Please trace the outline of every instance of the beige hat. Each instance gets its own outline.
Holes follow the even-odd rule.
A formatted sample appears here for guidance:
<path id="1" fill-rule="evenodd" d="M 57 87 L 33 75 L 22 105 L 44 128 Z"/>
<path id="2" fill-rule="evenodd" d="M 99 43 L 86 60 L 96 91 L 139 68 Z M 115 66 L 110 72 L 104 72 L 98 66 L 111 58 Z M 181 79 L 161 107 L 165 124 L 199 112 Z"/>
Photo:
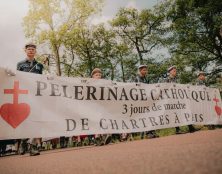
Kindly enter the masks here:
<path id="1" fill-rule="evenodd" d="M 169 67 L 167 71 L 169 72 L 174 69 L 176 69 L 176 66 L 174 65 L 170 67 Z"/>
<path id="2" fill-rule="evenodd" d="M 205 72 L 201 71 L 199 71 L 197 75 L 198 76 L 202 75 L 200 74 L 205 75 Z"/>
<path id="3" fill-rule="evenodd" d="M 147 68 L 147 65 L 140 65 L 139 64 L 138 69 Z"/>
<path id="4" fill-rule="evenodd" d="M 31 47 L 36 48 L 37 47 L 36 44 L 35 44 L 31 42 L 30 42 L 26 44 L 25 43 L 25 48 Z"/>
<path id="5" fill-rule="evenodd" d="M 96 73 L 102 73 L 101 69 L 97 68 L 93 69 L 93 71 L 91 72 L 91 76 L 92 76 Z"/>

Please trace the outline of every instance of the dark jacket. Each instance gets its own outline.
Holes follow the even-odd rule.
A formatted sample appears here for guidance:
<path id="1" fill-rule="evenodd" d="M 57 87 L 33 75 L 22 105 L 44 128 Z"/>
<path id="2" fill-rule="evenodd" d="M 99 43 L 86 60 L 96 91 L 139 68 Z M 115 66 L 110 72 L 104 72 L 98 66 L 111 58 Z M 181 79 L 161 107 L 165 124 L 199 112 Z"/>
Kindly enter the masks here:
<path id="1" fill-rule="evenodd" d="M 137 75 L 134 82 L 137 82 L 149 84 L 150 83 L 148 79 L 146 77 L 142 77 L 139 75 Z"/>
<path id="2" fill-rule="evenodd" d="M 33 61 L 25 60 L 18 62 L 17 66 L 17 70 L 19 71 L 28 72 L 39 74 L 42 74 L 43 70 L 43 68 L 44 68 L 42 64 L 38 62 L 34 59 Z"/>
<path id="3" fill-rule="evenodd" d="M 201 86 L 206 86 L 206 81 L 201 80 L 197 79 L 196 81 L 196 85 Z"/>
<path id="4" fill-rule="evenodd" d="M 169 76 L 163 81 L 166 83 L 179 83 L 179 80 L 175 77 L 176 78 L 172 78 Z"/>

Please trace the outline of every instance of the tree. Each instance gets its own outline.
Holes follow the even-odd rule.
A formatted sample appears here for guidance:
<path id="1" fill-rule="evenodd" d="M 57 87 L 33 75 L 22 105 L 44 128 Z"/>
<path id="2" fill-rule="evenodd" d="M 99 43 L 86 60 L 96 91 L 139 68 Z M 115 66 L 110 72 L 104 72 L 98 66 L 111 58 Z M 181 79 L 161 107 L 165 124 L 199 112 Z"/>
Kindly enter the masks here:
<path id="1" fill-rule="evenodd" d="M 30 38 L 41 44 L 42 43 L 47 43 L 49 44 L 56 61 L 56 67 L 57 75 L 62 75 L 61 66 L 62 68 L 61 59 L 61 46 L 62 46 L 65 34 L 77 26 L 80 27 L 86 22 L 90 15 L 97 13 L 101 9 L 103 0 L 90 0 L 92 1 L 84 0 L 29 0 L 30 5 L 29 7 L 29 11 L 27 15 L 24 19 L 23 25 L 25 31 L 26 37 Z"/>
<path id="2" fill-rule="evenodd" d="M 218 0 L 168 0 L 166 3 L 170 4 L 166 14 L 168 22 L 171 24 L 171 31 L 169 32 L 172 37 L 170 38 L 172 41 L 169 46 L 170 50 L 173 55 L 182 57 L 185 64 L 192 69 L 193 72 L 198 71 L 207 71 L 210 79 L 216 78 L 217 75 L 222 72 L 222 37 L 220 34 L 220 29 L 222 21 L 222 1 Z"/>
<path id="3" fill-rule="evenodd" d="M 160 14 L 156 15 L 151 10 L 145 9 L 140 12 L 136 9 L 131 9 L 124 8 L 120 9 L 116 16 L 111 22 L 112 27 L 114 27 L 115 32 L 123 39 L 125 39 L 127 43 L 129 43 L 132 47 L 137 53 L 139 58 L 139 63 L 142 64 L 144 63 L 144 55 L 146 55 L 150 54 L 153 49 L 160 45 L 162 41 L 159 37 L 159 33 L 164 31 L 163 30 L 162 24 L 164 17 L 165 16 L 159 15 Z"/>
<path id="4" fill-rule="evenodd" d="M 66 49 L 67 50 L 72 54 L 71 58 L 72 57 L 76 56 L 77 60 L 76 69 L 73 74 L 81 74 L 84 76 L 90 76 L 91 71 L 96 67 L 98 56 L 98 52 L 97 47 L 95 44 L 95 39 L 93 35 L 94 29 L 93 27 L 91 28 L 86 25 L 79 28 L 75 28 L 66 34 L 65 39 L 64 45 Z"/>
<path id="5" fill-rule="evenodd" d="M 86 25 L 80 29 L 75 29 L 70 32 L 66 34 L 65 44 L 66 50 L 73 54 L 74 52 L 76 59 L 76 70 L 73 71 L 74 74 L 82 74 L 87 71 L 87 76 L 90 76 L 92 70 L 96 67 L 103 69 L 105 77 L 112 80 L 117 79 L 121 79 L 124 81 L 126 81 L 124 70 L 125 58 L 127 56 L 130 54 L 127 44 L 120 43 L 116 37 L 115 32 L 110 29 L 104 28 L 106 27 L 102 24 L 92 27 Z M 119 71 L 121 71 L 121 77 L 119 77 Z"/>

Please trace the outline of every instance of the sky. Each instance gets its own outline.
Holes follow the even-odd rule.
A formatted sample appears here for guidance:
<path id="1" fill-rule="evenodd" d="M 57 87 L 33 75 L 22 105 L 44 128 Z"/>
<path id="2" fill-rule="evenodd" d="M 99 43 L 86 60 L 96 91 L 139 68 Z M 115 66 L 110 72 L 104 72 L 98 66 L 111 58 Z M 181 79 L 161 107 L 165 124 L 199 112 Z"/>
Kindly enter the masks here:
<path id="1" fill-rule="evenodd" d="M 23 18 L 28 12 L 29 3 L 28 0 L 0 0 L 0 57 L 0 67 L 9 67 L 7 68 L 15 69 L 18 61 L 25 59 L 25 55 L 23 50 L 25 43 L 29 41 L 29 39 L 25 38 L 22 25 Z M 106 0 L 101 16 L 95 18 L 92 22 L 95 24 L 102 22 L 106 22 L 108 20 L 113 18 L 117 12 L 119 8 L 124 7 L 134 7 L 138 9 L 147 8 L 152 8 L 159 0 Z"/>

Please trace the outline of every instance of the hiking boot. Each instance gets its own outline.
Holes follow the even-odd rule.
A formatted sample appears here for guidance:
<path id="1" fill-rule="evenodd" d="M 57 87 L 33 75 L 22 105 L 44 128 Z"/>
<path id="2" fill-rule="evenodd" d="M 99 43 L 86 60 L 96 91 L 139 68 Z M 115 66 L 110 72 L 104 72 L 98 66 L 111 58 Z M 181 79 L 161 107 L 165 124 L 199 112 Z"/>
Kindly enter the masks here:
<path id="1" fill-rule="evenodd" d="M 183 130 L 182 132 L 181 129 L 179 127 L 175 127 L 176 131 L 176 134 L 184 134 Z"/>
<path id="2" fill-rule="evenodd" d="M 153 134 L 154 138 L 158 138 L 160 136 L 155 133 L 157 132 L 153 130 L 152 132 L 151 130 L 151 134 Z"/>
<path id="3" fill-rule="evenodd" d="M 150 131 L 146 132 L 146 137 L 150 139 L 151 138 L 155 138 L 159 137 L 153 129 L 152 131 Z"/>
<path id="4" fill-rule="evenodd" d="M 155 135 L 151 133 L 148 133 L 147 136 L 148 139 L 155 138 Z"/>
<path id="5" fill-rule="evenodd" d="M 40 155 L 40 153 L 36 146 L 32 145 L 31 144 L 30 151 L 30 156 L 35 156 Z"/>
<path id="6" fill-rule="evenodd" d="M 30 156 L 35 156 L 40 155 L 40 152 L 37 150 L 35 150 L 31 149 L 30 152 Z"/>
<path id="7" fill-rule="evenodd" d="M 195 133 L 193 132 L 197 131 L 194 127 L 193 125 L 188 125 L 189 131 L 191 133 Z"/>
<path id="8" fill-rule="evenodd" d="M 141 139 L 144 139 L 145 135 L 145 132 L 141 132 Z"/>
<path id="9" fill-rule="evenodd" d="M 207 125 L 208 129 L 210 130 L 214 130 L 215 129 L 215 125 Z"/>
<path id="10" fill-rule="evenodd" d="M 106 137 L 104 143 L 106 145 L 110 143 L 111 143 L 112 139 L 113 138 L 109 135 L 106 135 Z"/>
<path id="11" fill-rule="evenodd" d="M 133 141 L 134 139 L 133 135 L 131 134 L 129 134 L 127 138 L 127 141 Z"/>
<path id="12" fill-rule="evenodd" d="M 178 135 L 179 134 L 184 134 L 184 132 L 183 132 L 179 129 L 180 130 L 176 130 L 176 134 Z"/>
<path id="13" fill-rule="evenodd" d="M 101 142 L 101 138 L 100 137 L 96 137 L 95 140 L 95 144 L 96 146 L 100 146 Z"/>
<path id="14" fill-rule="evenodd" d="M 21 155 L 24 155 L 28 149 L 28 143 L 26 141 L 22 141 L 19 151 L 20 156 Z"/>

